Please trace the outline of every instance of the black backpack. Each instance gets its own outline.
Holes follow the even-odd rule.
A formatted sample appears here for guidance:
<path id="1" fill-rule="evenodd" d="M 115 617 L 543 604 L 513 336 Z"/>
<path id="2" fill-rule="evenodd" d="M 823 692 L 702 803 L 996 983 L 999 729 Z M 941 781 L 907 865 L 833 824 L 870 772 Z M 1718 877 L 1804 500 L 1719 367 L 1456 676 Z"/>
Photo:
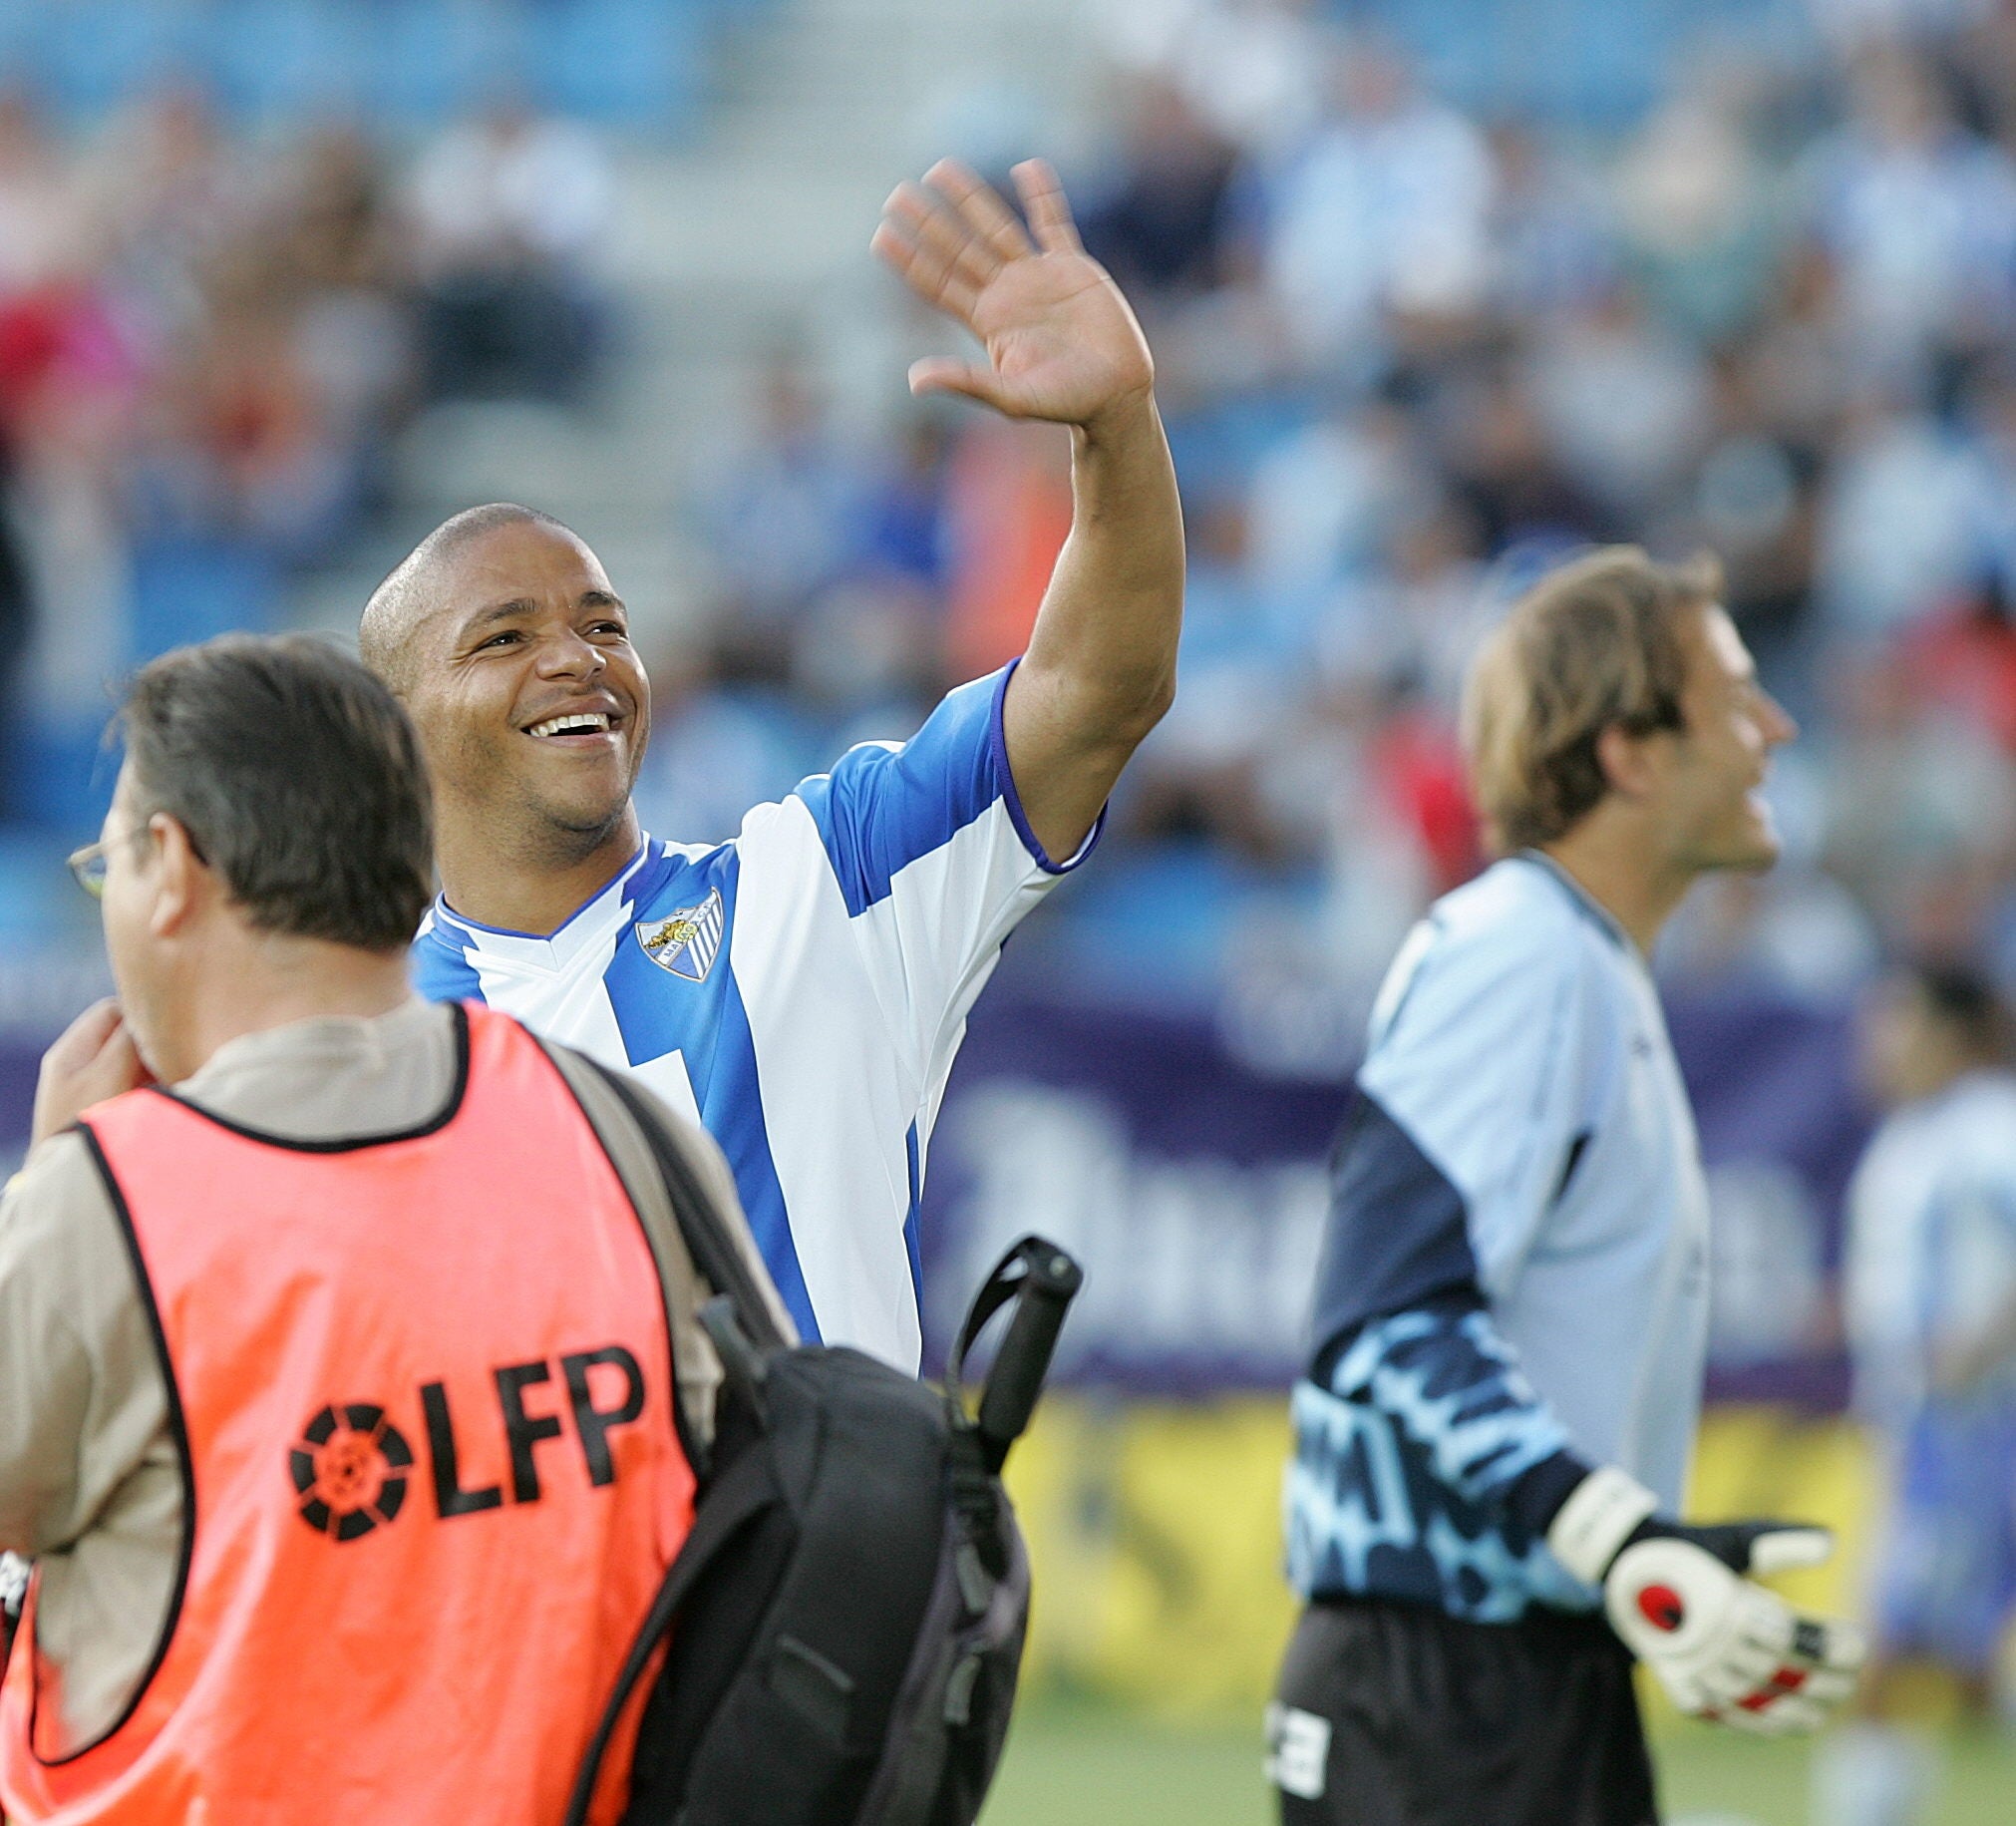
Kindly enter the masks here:
<path id="1" fill-rule="evenodd" d="M 700 1315 L 726 1371 L 692 1531 L 666 1578 L 626 1660 L 575 1784 L 566 1826 L 582 1826 L 618 1719 L 661 1648 L 666 1655 L 642 1711 L 623 1826 L 972 1826 L 993 1776 L 1012 1708 L 1027 1620 L 1030 1578 L 1022 1538 L 997 1472 L 1032 1411 L 1080 1269 L 1058 1248 L 1030 1237 L 1009 1252 L 978 1291 L 939 1391 L 853 1349 L 788 1345 L 680 1151 L 622 1078 L 604 1073 L 649 1139 L 696 1270 L 717 1292 Z M 1016 1309 L 974 1416 L 961 1385 L 962 1362 L 980 1328 L 1011 1301 Z"/>

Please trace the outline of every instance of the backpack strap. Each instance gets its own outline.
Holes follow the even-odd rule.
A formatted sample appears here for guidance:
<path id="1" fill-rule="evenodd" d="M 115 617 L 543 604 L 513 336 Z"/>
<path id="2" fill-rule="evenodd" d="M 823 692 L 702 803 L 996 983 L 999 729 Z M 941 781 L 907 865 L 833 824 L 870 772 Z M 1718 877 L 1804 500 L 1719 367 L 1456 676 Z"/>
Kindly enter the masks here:
<path id="1" fill-rule="evenodd" d="M 654 1599 L 621 1669 L 576 1777 L 563 1826 L 584 1826 L 612 1736 L 636 1688 L 669 1632 L 680 1606 L 742 1531 L 777 1499 L 769 1453 L 751 1451 L 742 1453 L 716 1480 L 705 1503 L 696 1508 L 694 1525 Z"/>
<path id="2" fill-rule="evenodd" d="M 579 1055 L 619 1100 L 649 1147 L 694 1267 L 717 1293 L 730 1296 L 743 1331 L 761 1351 L 786 1348 L 790 1343 L 775 1322 L 769 1303 L 715 1204 L 697 1178 L 678 1139 L 669 1132 L 660 1114 L 621 1073 L 583 1055 Z"/>
<path id="3" fill-rule="evenodd" d="M 1082 1270 L 1067 1253 L 1038 1235 L 1021 1238 L 999 1261 L 976 1295 L 949 1357 L 945 1380 L 948 1400 L 959 1422 L 967 1417 L 962 1375 L 966 1357 L 987 1321 L 1012 1300 L 1017 1307 L 984 1385 L 975 1424 L 989 1473 L 998 1473 L 1010 1448 L 1025 1430 L 1041 1391 L 1064 1318 L 1083 1281 Z"/>

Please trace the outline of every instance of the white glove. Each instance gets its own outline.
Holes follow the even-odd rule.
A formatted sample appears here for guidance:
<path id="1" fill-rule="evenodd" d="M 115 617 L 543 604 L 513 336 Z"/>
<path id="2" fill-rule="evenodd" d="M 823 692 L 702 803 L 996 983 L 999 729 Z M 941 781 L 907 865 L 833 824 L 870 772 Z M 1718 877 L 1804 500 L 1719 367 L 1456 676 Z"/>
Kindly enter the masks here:
<path id="1" fill-rule="evenodd" d="M 1602 1468 L 1577 1485 L 1548 1530 L 1547 1546 L 1571 1575 L 1602 1588 L 1606 1615 L 1617 1636 L 1649 1666 L 1681 1711 L 1769 1735 L 1816 1730 L 1850 1691 L 1866 1650 L 1862 1634 L 1851 1625 L 1804 1616 L 1743 1573 L 1766 1574 L 1820 1564 L 1833 1552 L 1832 1536 L 1824 1529 L 1765 1521 L 1696 1528 L 1657 1519 L 1654 1495 L 1616 1468 Z"/>

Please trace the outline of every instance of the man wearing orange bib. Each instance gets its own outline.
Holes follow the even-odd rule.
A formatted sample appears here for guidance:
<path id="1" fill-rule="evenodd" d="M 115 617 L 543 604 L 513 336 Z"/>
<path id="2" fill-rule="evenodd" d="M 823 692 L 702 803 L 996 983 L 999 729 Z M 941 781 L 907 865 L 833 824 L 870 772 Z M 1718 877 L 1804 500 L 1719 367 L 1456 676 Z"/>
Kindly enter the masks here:
<path id="1" fill-rule="evenodd" d="M 593 1071 L 487 1009 L 422 1004 L 407 985 L 406 949 L 432 889 L 426 788 L 411 730 L 391 696 L 359 667 L 316 642 L 233 638 L 171 655 L 143 671 L 125 712 L 128 753 L 102 839 L 72 865 L 100 896 L 118 999 L 82 1016 L 45 1061 L 31 1157 L 0 1209 L 0 1547 L 33 1556 L 38 1570 L 0 1696 L 0 1809 L 10 1821 L 116 1826 L 353 1821 L 552 1826 L 650 1598 L 687 1533 L 717 1367 L 694 1316 L 703 1297 L 643 1139 Z M 677 1124 L 696 1171 L 740 1227 L 727 1168 L 698 1130 Z M 612 1779 L 594 1817 L 613 1819 L 623 1798 Z"/>

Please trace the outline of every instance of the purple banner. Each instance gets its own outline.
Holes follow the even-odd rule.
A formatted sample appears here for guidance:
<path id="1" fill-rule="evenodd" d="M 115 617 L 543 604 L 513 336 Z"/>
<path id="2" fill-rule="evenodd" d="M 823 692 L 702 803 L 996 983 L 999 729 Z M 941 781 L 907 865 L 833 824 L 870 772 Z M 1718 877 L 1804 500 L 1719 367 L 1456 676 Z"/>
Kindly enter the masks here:
<path id="1" fill-rule="evenodd" d="M 1346 1078 L 1275 1076 L 1244 1060 L 1206 1019 L 1026 994 L 992 995 L 975 1016 L 934 1134 L 921 1230 L 930 1361 L 937 1362 L 969 1291 L 1013 1238 L 1033 1229 L 1072 1249 L 1087 1269 L 1087 1285 L 1060 1345 L 1057 1379 L 1131 1392 L 1181 1395 L 1285 1386 L 1301 1365 L 1310 1290 L 1327 1203 L 1326 1155 L 1348 1097 Z M 1848 1012 L 1743 995 L 1674 997 L 1669 1020 L 1698 1113 L 1714 1211 L 1713 1393 L 1834 1405 L 1844 1385 L 1832 1318 L 1843 1192 L 1867 1131 L 1850 1076 L 1852 1050 Z M 17 1157 L 25 1143 L 41 1029 L 0 1026 L 0 1163 Z"/>
<path id="2" fill-rule="evenodd" d="M 976 1016 L 933 1140 L 922 1230 L 928 1328 L 937 1361 L 965 1294 L 1015 1235 L 1035 1229 L 1080 1255 L 1088 1282 L 1059 1349 L 1058 1379 L 1168 1395 L 1287 1384 L 1303 1362 L 1309 1296 L 1327 1203 L 1326 1154 L 1348 1097 L 1345 1079 L 1274 1078 L 1242 1061 L 1209 1022 L 1030 998 L 990 1001 Z M 1867 1131 L 1849 1075 L 1851 1052 L 1848 1012 L 1739 995 L 1678 997 L 1670 1016 L 1677 1050 L 1696 1101 L 1714 1214 L 1713 1393 L 1836 1405 L 1845 1384 L 1832 1322 L 1832 1270 L 1839 1259 L 1842 1194 Z"/>

